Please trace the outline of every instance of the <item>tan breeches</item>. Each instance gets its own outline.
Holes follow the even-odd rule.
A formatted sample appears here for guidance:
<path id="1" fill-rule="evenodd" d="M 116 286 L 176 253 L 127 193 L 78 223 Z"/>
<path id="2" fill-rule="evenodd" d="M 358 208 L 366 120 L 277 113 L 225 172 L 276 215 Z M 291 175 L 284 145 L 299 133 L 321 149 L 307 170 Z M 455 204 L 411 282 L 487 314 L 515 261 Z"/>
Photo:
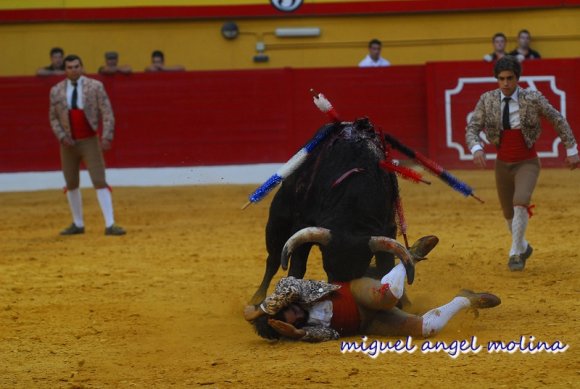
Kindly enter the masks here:
<path id="1" fill-rule="evenodd" d="M 80 166 L 81 160 L 85 164 L 90 176 L 94 188 L 99 189 L 107 187 L 105 176 L 105 163 L 97 136 L 86 138 L 81 140 L 77 140 L 74 146 L 65 146 L 61 144 L 60 148 L 61 162 L 62 169 L 66 184 L 68 190 L 73 190 L 78 188 L 80 183 Z"/>
<path id="2" fill-rule="evenodd" d="M 496 185 L 499 199 L 505 219 L 512 219 L 514 214 L 513 206 L 520 205 L 526 207 L 530 205 L 532 195 L 538 179 L 540 171 L 540 162 L 538 158 L 528 160 L 514 163 L 508 163 L 496 160 L 495 167 L 495 171 Z"/>
<path id="3" fill-rule="evenodd" d="M 400 336 L 406 335 L 417 336 L 422 336 L 422 317 L 409 314 L 395 307 L 398 300 L 389 292 L 381 292 L 382 284 L 377 280 L 365 277 L 351 281 L 351 292 L 357 304 L 361 318 L 361 329 L 364 333 L 369 335 Z"/>

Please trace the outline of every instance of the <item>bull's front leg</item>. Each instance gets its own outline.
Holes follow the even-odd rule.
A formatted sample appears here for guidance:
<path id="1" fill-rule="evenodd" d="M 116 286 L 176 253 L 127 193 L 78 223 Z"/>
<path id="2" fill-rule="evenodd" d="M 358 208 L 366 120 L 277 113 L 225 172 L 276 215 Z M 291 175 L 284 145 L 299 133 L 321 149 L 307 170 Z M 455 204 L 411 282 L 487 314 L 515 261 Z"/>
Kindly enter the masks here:
<path id="1" fill-rule="evenodd" d="M 272 279 L 280 267 L 281 263 L 281 256 L 283 247 L 290 235 L 292 224 L 291 214 L 287 207 L 285 207 L 281 198 L 284 191 L 281 189 L 275 196 L 270 209 L 270 214 L 266 228 L 265 234 L 266 238 L 266 247 L 268 254 L 266 262 L 266 267 L 262 281 L 259 287 L 250 300 L 250 304 L 260 304 L 266 296 L 270 284 Z"/>
<path id="2" fill-rule="evenodd" d="M 269 254 L 266 262 L 266 267 L 264 275 L 261 283 L 259 287 L 251 299 L 249 303 L 255 305 L 262 302 L 266 296 L 268 288 L 270 284 L 272 279 L 277 272 L 280 266 L 281 247 L 278 252 L 274 252 Z"/>
<path id="3" fill-rule="evenodd" d="M 395 257 L 392 253 L 384 252 L 375 252 L 375 266 L 370 266 L 367 271 L 366 276 L 376 279 L 381 279 L 384 275 L 388 273 L 394 268 L 395 264 Z M 391 221 L 384 227 L 383 227 L 381 235 L 395 239 L 397 235 L 397 226 L 394 220 L 394 214 L 390 214 L 391 215 L 387 218 Z"/>
<path id="4" fill-rule="evenodd" d="M 394 268 L 395 264 L 395 258 L 393 254 L 382 252 L 378 252 L 380 253 L 375 253 L 375 265 L 369 267 L 366 273 L 366 276 L 376 279 L 380 279 Z"/>
<path id="5" fill-rule="evenodd" d="M 306 273 L 308 256 L 312 246 L 312 244 L 304 244 L 296 249 L 292 256 L 288 273 L 288 276 L 292 276 L 296 278 L 302 279 Z"/>

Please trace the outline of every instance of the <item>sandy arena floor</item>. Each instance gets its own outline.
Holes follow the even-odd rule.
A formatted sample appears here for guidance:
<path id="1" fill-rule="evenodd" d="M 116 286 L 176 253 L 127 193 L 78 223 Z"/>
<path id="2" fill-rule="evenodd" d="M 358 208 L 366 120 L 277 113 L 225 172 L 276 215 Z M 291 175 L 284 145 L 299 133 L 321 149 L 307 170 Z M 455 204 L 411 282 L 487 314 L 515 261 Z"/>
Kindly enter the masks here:
<path id="1" fill-rule="evenodd" d="M 408 290 L 416 314 L 449 301 L 461 287 L 493 291 L 504 300 L 498 308 L 481 312 L 477 320 L 471 312 L 460 313 L 434 341 L 470 340 L 474 334 L 483 350 L 452 358 L 445 352 L 384 353 L 373 359 L 362 353 L 341 354 L 339 341 L 316 344 L 288 342 L 269 343 L 257 337 L 241 315 L 242 310 L 261 280 L 265 259 L 264 231 L 270 198 L 244 211 L 239 209 L 255 186 L 223 186 L 156 188 L 116 188 L 114 193 L 117 221 L 129 231 L 125 237 L 104 237 L 103 223 L 93 190 L 83 190 L 87 231 L 83 236 L 61 237 L 57 233 L 70 222 L 65 196 L 59 191 L 0 194 L 0 388 L 94 388 L 271 387 L 377 388 L 382 387 L 473 387 L 496 388 L 572 387 L 580 382 L 578 276 L 580 265 L 578 237 L 580 178 L 578 171 L 543 169 L 535 196 L 536 214 L 531 220 L 527 235 L 535 250 L 524 273 L 510 273 L 506 265 L 510 243 L 496 198 L 492 172 L 455 172 L 458 177 L 469 183 L 486 202 L 482 205 L 453 191 L 434 177 L 432 186 L 401 183 L 411 241 L 427 234 L 437 234 L 441 241 L 428 260 L 418 265 L 416 281 Z M 557 340 L 570 346 L 561 353 L 488 353 L 485 347 L 490 340 L 519 341 L 521 335 L 553 344 Z M 323 279 L 318 250 L 314 251 L 306 278 Z M 412 342 L 420 348 L 424 340 L 416 339 Z"/>

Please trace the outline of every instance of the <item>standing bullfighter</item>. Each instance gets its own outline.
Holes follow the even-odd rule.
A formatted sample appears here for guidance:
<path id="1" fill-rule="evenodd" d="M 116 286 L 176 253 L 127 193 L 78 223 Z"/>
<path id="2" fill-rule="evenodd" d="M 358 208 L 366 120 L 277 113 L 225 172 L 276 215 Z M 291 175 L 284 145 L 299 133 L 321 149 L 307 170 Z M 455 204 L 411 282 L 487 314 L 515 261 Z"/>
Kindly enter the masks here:
<path id="1" fill-rule="evenodd" d="M 73 223 L 59 234 L 64 235 L 83 234 L 85 230 L 83 217 L 81 193 L 79 188 L 80 180 L 80 162 L 84 162 L 91 178 L 105 221 L 105 235 L 124 235 L 126 230 L 115 224 L 111 192 L 105 178 L 105 165 L 101 149 L 110 150 L 114 134 L 114 117 L 110 101 L 102 83 L 96 80 L 83 76 L 83 66 L 81 58 L 75 55 L 69 55 L 64 59 L 66 79 L 55 85 L 50 91 L 50 108 L 49 113 L 51 127 L 60 144 L 61 163 L 67 189 L 67 196 L 73 218 Z M 99 118 L 102 118 L 103 126 L 102 139 L 100 143 L 97 132 L 99 124 Z"/>
<path id="2" fill-rule="evenodd" d="M 540 163 L 534 146 L 541 133 L 541 117 L 545 118 L 551 122 L 566 148 L 567 162 L 571 169 L 575 169 L 580 163 L 576 141 L 567 121 L 548 101 L 539 91 L 519 88 L 518 83 L 521 73 L 521 65 L 513 56 L 506 56 L 497 61 L 494 68 L 494 75 L 498 82 L 498 89 L 484 93 L 478 102 L 472 117 L 466 128 L 466 142 L 472 153 L 476 165 L 481 168 L 486 168 L 486 159 L 479 133 L 485 129 L 488 139 L 497 147 L 497 157 L 495 165 L 495 173 L 497 190 L 504 217 L 512 237 L 512 244 L 509 254 L 508 268 L 512 271 L 522 271 L 533 250 L 525 238 L 531 208 L 530 204 L 533 191 L 536 185 L 540 170 Z"/>

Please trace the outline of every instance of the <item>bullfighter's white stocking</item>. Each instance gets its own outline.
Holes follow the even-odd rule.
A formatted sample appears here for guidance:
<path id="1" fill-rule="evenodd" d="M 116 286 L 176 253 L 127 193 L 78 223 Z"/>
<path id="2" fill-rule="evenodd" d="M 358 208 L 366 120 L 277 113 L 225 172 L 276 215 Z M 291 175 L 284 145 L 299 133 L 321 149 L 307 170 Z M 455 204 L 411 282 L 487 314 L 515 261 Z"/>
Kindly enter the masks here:
<path id="1" fill-rule="evenodd" d="M 381 279 L 381 284 L 389 284 L 389 289 L 392 294 L 399 300 L 403 294 L 404 290 L 404 284 L 406 275 L 406 271 L 403 263 L 399 263 L 387 274 Z"/>
<path id="2" fill-rule="evenodd" d="M 527 227 L 529 218 L 528 213 L 526 207 L 520 206 L 514 206 L 514 216 L 512 224 L 512 245 L 510 251 L 510 256 L 525 253 L 528 243 L 525 238 L 525 234 Z"/>
<path id="3" fill-rule="evenodd" d="M 453 316 L 463 309 L 469 308 L 471 304 L 469 299 L 461 296 L 457 296 L 452 301 L 447 304 L 429 311 L 422 316 L 423 320 L 422 327 L 422 333 L 425 338 L 436 334 L 441 331 L 441 330 Z"/>
<path id="4" fill-rule="evenodd" d="M 72 190 L 67 190 L 67 197 L 69 205 L 73 218 L 74 224 L 78 227 L 84 227 L 82 199 L 80 188 Z"/>
<path id="5" fill-rule="evenodd" d="M 109 188 L 102 188 L 96 190 L 98 200 L 105 220 L 105 225 L 107 228 L 113 225 L 114 223 L 113 209 L 112 198 Z"/>

